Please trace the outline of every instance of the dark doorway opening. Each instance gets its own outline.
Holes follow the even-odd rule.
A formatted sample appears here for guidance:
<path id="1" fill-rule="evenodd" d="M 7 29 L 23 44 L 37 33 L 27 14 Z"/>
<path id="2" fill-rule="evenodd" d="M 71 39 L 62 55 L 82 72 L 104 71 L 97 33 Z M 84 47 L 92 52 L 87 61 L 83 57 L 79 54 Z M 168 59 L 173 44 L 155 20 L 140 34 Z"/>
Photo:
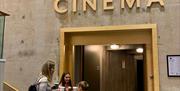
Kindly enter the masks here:
<path id="1" fill-rule="evenodd" d="M 123 47 L 128 49 L 111 50 L 106 47 L 108 46 L 102 45 L 77 45 L 75 46 L 74 47 L 74 53 L 75 64 L 74 69 L 75 79 L 76 84 L 80 81 L 85 80 L 86 82 L 87 80 L 90 85 L 89 91 L 144 91 L 144 64 L 143 53 L 140 54 L 136 52 L 136 48 L 140 45 L 131 45 L 125 46 Z M 140 46 L 143 47 L 143 45 Z"/>
<path id="2" fill-rule="evenodd" d="M 74 70 L 76 84 L 80 81 L 84 80 L 88 82 L 90 85 L 88 89 L 90 91 L 100 91 L 100 66 L 99 48 L 101 48 L 102 48 L 101 46 L 97 45 L 90 45 L 92 46 L 85 45 L 87 46 L 80 45 L 82 46 L 78 45 L 80 46 L 75 46 L 75 72 Z M 96 47 L 100 47 L 98 48 Z"/>
<path id="3" fill-rule="evenodd" d="M 137 74 L 138 72 L 137 77 L 137 91 L 144 91 L 144 64 L 143 60 L 137 60 Z"/>

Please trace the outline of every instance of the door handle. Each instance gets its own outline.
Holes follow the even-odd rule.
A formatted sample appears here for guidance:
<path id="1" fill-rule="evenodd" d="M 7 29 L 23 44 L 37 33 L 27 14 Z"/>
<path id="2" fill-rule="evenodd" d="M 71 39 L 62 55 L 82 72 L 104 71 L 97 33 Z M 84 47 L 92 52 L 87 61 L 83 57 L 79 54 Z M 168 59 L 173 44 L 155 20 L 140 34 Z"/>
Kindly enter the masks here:
<path id="1" fill-rule="evenodd" d="M 150 79 L 154 79 L 154 76 L 152 75 L 151 74 Z"/>

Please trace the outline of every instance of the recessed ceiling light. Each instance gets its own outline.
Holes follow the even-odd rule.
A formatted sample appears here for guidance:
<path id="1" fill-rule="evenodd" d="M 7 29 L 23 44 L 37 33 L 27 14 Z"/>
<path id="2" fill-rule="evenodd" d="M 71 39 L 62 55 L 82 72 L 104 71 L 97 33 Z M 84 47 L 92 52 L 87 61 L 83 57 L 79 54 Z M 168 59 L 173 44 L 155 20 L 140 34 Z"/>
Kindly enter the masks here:
<path id="1" fill-rule="evenodd" d="M 136 51 L 138 53 L 143 53 L 143 48 L 137 48 Z"/>
<path id="2" fill-rule="evenodd" d="M 119 45 L 115 44 L 109 46 L 111 47 L 109 48 L 114 49 L 119 49 Z"/>

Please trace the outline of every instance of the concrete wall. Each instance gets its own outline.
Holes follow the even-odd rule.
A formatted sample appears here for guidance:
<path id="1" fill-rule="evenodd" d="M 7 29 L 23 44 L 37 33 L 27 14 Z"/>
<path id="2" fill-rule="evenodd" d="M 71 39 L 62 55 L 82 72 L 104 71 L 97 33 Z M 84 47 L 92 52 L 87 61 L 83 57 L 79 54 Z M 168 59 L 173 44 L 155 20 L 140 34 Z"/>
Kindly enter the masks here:
<path id="1" fill-rule="evenodd" d="M 3 89 L 3 85 L 4 77 L 4 70 L 5 60 L 1 59 L 0 60 L 0 91 L 4 90 Z"/>
<path id="2" fill-rule="evenodd" d="M 41 70 L 41 67 L 43 63 L 49 59 L 51 59 L 57 62 L 58 62 L 59 58 L 59 31 L 60 25 L 53 9 L 53 0 L 0 0 L 0 10 L 1 10 L 10 14 L 10 16 L 6 17 L 5 42 L 4 40 L 4 57 L 7 61 L 6 60 L 5 71 L 5 81 L 6 81 L 16 87 L 21 91 L 27 91 L 28 86 L 33 83 L 36 79 Z"/>
<path id="3" fill-rule="evenodd" d="M 40 70 L 40 65 L 48 59 L 51 58 L 55 60 L 59 60 L 59 47 L 58 43 L 59 33 L 58 29 L 61 27 L 72 27 L 95 26 L 117 25 L 134 24 L 143 24 L 154 23 L 158 25 L 158 39 L 159 57 L 160 79 L 160 91 L 180 91 L 180 78 L 171 78 L 167 77 L 167 70 L 166 55 L 171 54 L 180 54 L 180 9 L 180 0 L 165 0 L 165 4 L 164 8 L 160 7 L 159 4 L 153 4 L 150 8 L 146 8 L 147 0 L 141 0 L 141 6 L 138 10 L 135 6 L 132 10 L 125 8 L 124 10 L 120 9 L 120 0 L 114 0 L 114 4 L 115 8 L 113 11 L 103 11 L 102 6 L 102 0 L 98 0 L 97 12 L 94 12 L 88 8 L 87 12 L 83 12 L 81 2 L 79 2 L 78 9 L 77 13 L 73 13 L 69 10 L 67 14 L 62 15 L 54 12 L 53 7 L 53 0 L 31 0 L 27 1 L 23 0 L 0 0 L 0 10 L 5 12 L 10 13 L 11 16 L 7 17 L 5 35 L 4 52 L 4 56 L 7 60 L 6 65 L 5 75 L 5 79 L 16 86 L 22 91 L 26 90 L 28 85 L 34 81 L 37 74 Z M 68 0 L 70 5 L 72 0 Z"/>

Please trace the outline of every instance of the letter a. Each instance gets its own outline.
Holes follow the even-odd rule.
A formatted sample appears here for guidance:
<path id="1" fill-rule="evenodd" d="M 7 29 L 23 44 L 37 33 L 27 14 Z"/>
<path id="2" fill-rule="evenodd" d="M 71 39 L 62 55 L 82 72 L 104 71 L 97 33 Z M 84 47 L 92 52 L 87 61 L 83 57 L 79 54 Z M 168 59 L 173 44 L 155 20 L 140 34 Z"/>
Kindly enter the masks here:
<path id="1" fill-rule="evenodd" d="M 164 6 L 164 1 L 162 0 L 149 0 L 147 6 L 148 7 L 149 7 L 153 4 L 152 3 L 156 2 L 160 2 L 158 3 L 162 6 Z"/>

